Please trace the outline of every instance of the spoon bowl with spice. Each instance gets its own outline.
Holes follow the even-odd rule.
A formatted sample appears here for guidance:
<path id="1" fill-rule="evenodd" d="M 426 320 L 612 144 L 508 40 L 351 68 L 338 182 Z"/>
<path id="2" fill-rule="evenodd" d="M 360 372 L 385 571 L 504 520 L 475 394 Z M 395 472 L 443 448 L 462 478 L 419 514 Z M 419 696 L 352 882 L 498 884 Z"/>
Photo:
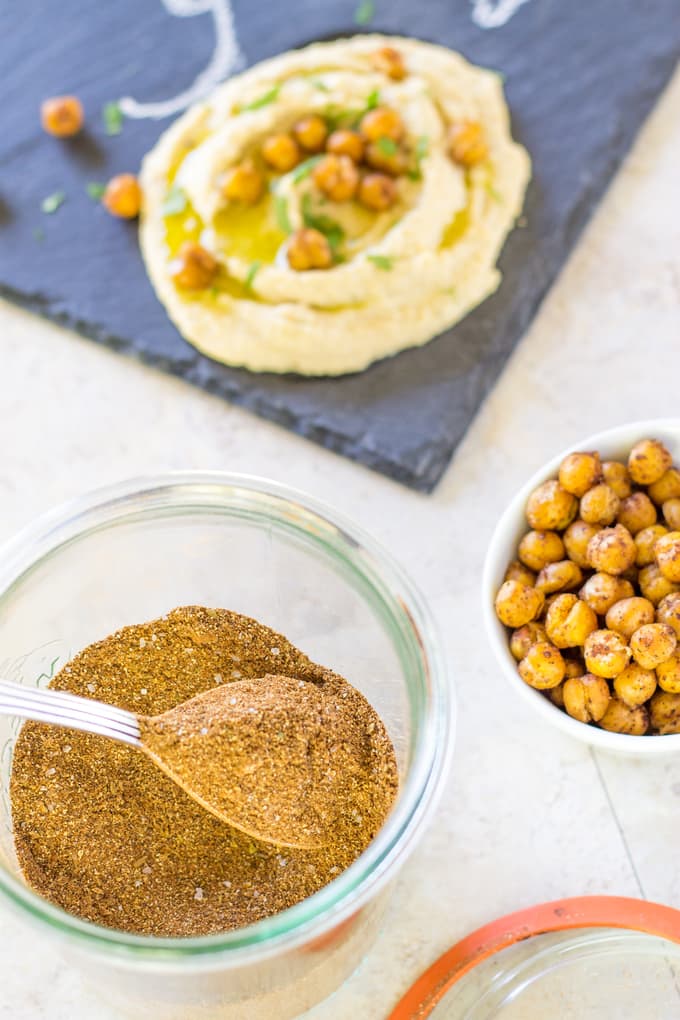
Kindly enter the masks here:
<path id="1" fill-rule="evenodd" d="M 363 790 L 370 789 L 371 761 L 369 720 L 366 734 L 356 720 L 351 702 L 313 682 L 284 676 L 268 675 L 262 678 L 241 680 L 200 694 L 154 717 L 140 716 L 98 701 L 54 690 L 40 690 L 0 681 L 0 712 L 106 737 L 138 748 L 200 805 L 221 820 L 255 838 L 276 845 L 309 849 L 327 844 L 337 818 L 354 810 Z"/>

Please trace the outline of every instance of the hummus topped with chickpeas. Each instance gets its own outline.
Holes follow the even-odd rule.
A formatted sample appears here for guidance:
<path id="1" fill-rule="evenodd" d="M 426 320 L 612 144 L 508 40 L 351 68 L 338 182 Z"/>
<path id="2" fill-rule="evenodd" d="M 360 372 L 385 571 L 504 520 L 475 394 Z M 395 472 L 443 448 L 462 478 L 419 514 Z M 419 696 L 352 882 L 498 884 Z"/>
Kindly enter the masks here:
<path id="1" fill-rule="evenodd" d="M 334 375 L 362 370 L 378 359 L 424 343 L 463 317 L 498 287 L 497 256 L 521 209 L 531 167 L 526 151 L 512 140 L 500 75 L 472 65 L 448 49 L 411 39 L 365 35 L 295 50 L 260 64 L 219 87 L 207 101 L 188 110 L 162 137 L 144 161 L 141 177 L 144 199 L 140 236 L 143 255 L 154 288 L 184 338 L 215 360 L 257 371 Z"/>

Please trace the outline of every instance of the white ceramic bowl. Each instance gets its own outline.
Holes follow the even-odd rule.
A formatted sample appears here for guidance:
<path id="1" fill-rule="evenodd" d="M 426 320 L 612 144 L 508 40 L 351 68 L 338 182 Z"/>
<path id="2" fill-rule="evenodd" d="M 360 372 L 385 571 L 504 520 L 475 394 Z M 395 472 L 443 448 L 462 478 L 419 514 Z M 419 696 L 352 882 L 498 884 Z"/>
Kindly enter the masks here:
<path id="1" fill-rule="evenodd" d="M 500 519 L 491 540 L 485 562 L 482 585 L 483 611 L 487 635 L 504 675 L 513 689 L 542 716 L 546 723 L 555 726 L 576 739 L 602 749 L 626 754 L 647 755 L 680 751 L 680 735 L 635 736 L 608 732 L 593 725 L 587 725 L 575 720 L 522 680 L 517 669 L 517 663 L 510 652 L 507 631 L 497 618 L 494 609 L 494 600 L 509 562 L 516 558 L 517 543 L 528 528 L 524 514 L 527 500 L 532 490 L 544 481 L 557 476 L 559 464 L 567 453 L 577 450 L 597 450 L 604 459 L 626 459 L 631 447 L 642 438 L 653 437 L 665 443 L 673 455 L 676 463 L 680 464 L 680 419 L 655 419 L 625 425 L 592 435 L 572 445 L 551 460 L 531 477 L 512 500 Z"/>

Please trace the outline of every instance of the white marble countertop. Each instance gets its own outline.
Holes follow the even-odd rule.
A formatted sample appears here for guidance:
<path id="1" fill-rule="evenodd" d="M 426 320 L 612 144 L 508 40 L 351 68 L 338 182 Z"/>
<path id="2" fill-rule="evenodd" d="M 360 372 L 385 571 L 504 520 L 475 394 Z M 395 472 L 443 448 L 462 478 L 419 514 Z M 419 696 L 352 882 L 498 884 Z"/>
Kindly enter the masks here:
<path id="1" fill-rule="evenodd" d="M 680 907 L 680 857 L 677 851 L 680 798 L 680 760 L 637 761 L 596 754 L 545 726 L 506 688 L 486 647 L 477 603 L 480 570 L 490 533 L 507 499 L 529 474 L 562 447 L 594 431 L 631 420 L 680 414 L 675 368 L 680 366 L 680 76 L 675 77 L 539 314 L 477 418 L 434 496 L 422 497 L 171 378 L 124 359 L 9 306 L 0 304 L 0 540 L 53 504 L 121 477 L 178 468 L 230 469 L 266 475 L 322 497 L 359 521 L 399 555 L 426 593 L 446 635 L 459 701 L 459 726 L 453 770 L 435 822 L 403 872 L 383 934 L 355 976 L 330 1001 L 307 1014 L 309 1020 L 381 1019 L 428 963 L 463 934 L 503 913 L 549 899 L 596 892 L 644 897 Z M 0 1017 L 15 1020 L 88 1020 L 113 1016 L 46 947 L 36 952 L 34 933 L 5 911 L 0 914 Z"/>

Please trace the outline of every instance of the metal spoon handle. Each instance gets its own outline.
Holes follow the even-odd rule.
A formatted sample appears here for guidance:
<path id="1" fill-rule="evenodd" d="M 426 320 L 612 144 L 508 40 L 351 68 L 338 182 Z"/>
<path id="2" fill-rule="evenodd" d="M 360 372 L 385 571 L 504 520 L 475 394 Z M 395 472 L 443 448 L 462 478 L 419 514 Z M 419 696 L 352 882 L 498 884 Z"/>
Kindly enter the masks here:
<path id="1" fill-rule="evenodd" d="M 137 747 L 142 747 L 137 717 L 133 713 L 94 700 L 55 690 L 42 690 L 0 680 L 0 714 L 16 716 L 100 735 Z"/>

